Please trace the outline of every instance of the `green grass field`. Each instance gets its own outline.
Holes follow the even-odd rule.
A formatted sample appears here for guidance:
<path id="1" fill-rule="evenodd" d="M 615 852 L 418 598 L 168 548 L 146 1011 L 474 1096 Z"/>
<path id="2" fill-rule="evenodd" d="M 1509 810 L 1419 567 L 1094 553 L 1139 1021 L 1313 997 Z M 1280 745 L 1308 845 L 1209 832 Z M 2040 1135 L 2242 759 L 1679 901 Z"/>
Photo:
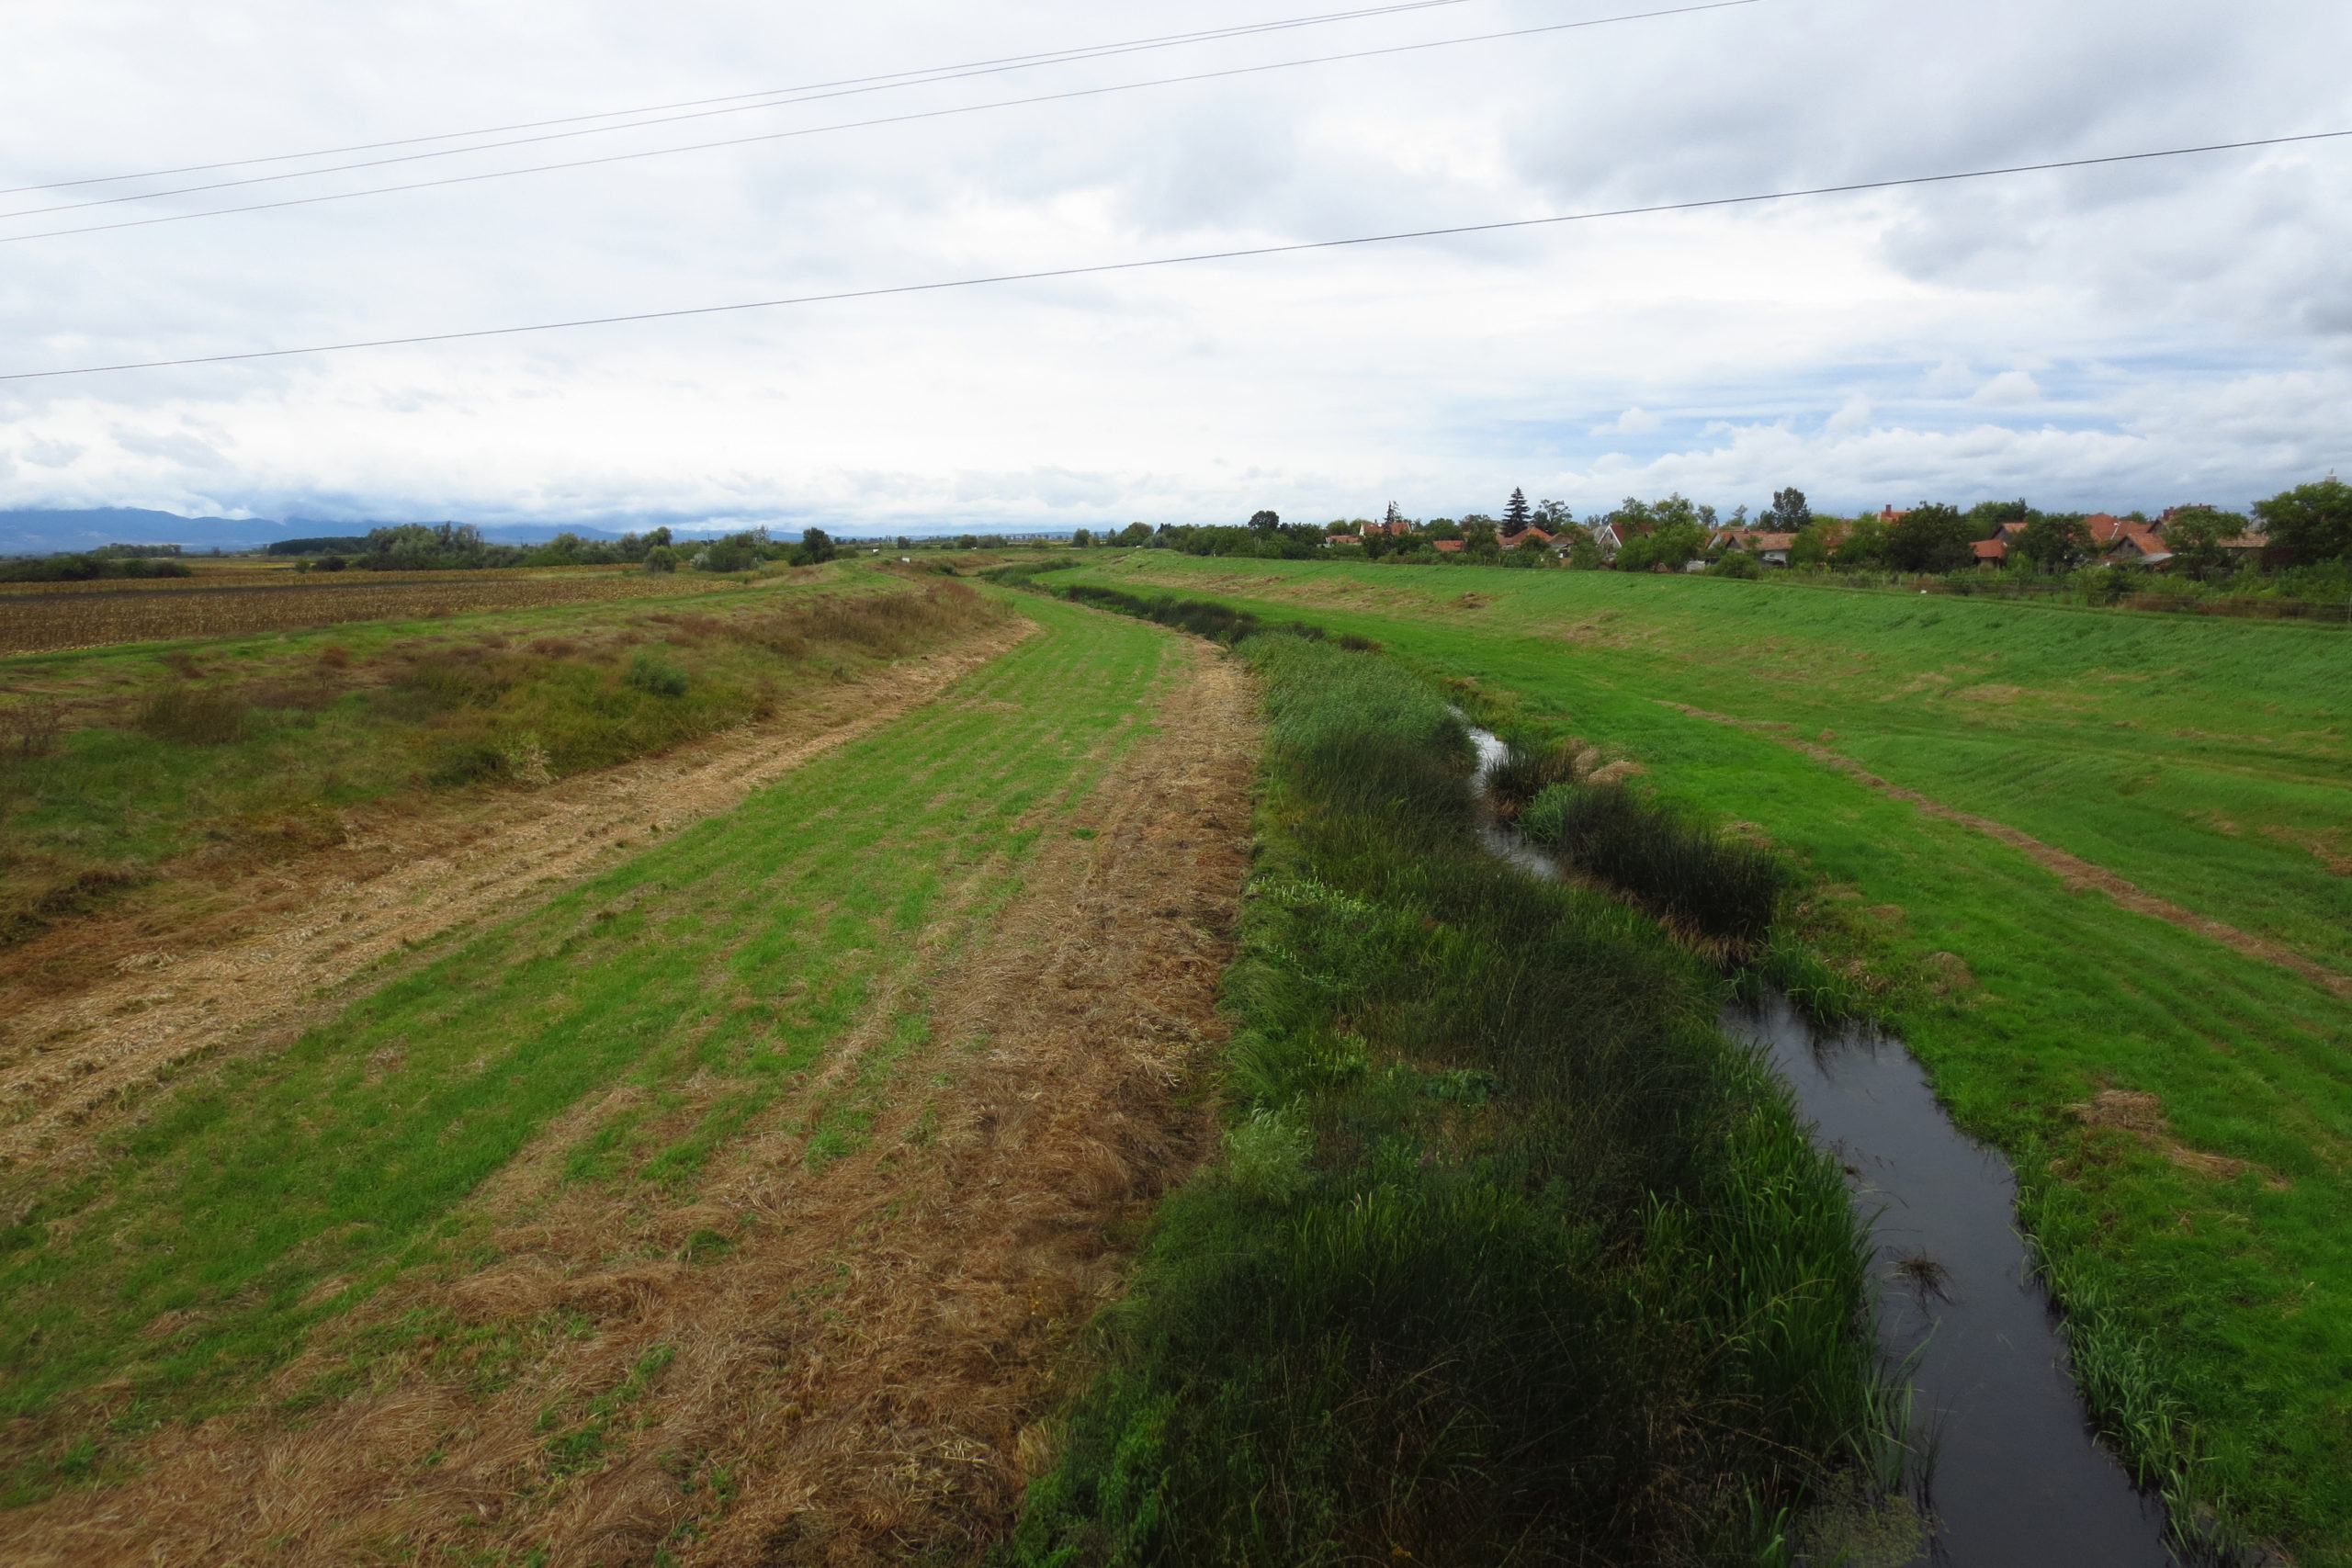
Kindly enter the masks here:
<path id="1" fill-rule="evenodd" d="M 2352 973 L 2352 881 L 2327 867 L 2347 842 L 2351 641 L 2332 627 L 2207 621 L 1654 576 L 1252 562 L 1247 567 L 1140 552 L 1057 579 L 1185 593 L 1371 637 L 1431 670 L 1516 694 L 1532 728 L 1591 739 L 1643 760 L 1654 784 L 1710 814 L 1756 822 L 1914 953 L 1958 953 L 1975 983 L 1948 1002 L 1911 1006 L 1898 1022 L 1959 1120 L 2017 1161 L 2024 1214 L 2105 1355 L 2147 1382 L 2139 1403 L 2199 1448 L 2202 1487 L 2308 1564 L 2352 1562 L 2352 1004 L 2324 987 L 2061 882 L 2018 850 L 1885 796 L 1758 732 L 1695 719 L 1664 703 L 1794 726 L 1899 785 L 2019 828 L 2183 906 Z M 2082 1124 L 2065 1110 L 2106 1088 L 2154 1093 L 2179 1145 L 2249 1164 L 2236 1176 L 2208 1174 L 2168 1159 L 2157 1141 Z"/>
<path id="2" fill-rule="evenodd" d="M 58 715 L 62 731 L 48 748 L 0 747 L 0 943 L 35 934 L 54 918 L 88 909 L 199 851 L 211 865 L 266 863 L 342 838 L 338 811 L 402 794 L 419 796 L 476 784 L 528 784 L 625 760 L 799 705 L 822 688 L 972 629 L 978 606 L 960 589 L 916 584 L 845 564 L 786 583 L 725 592 L 690 586 L 676 597 L 341 626 L 322 630 L 95 649 L 0 660 L 0 717 L 44 709 Z M 869 613 L 883 602 L 907 612 L 895 617 Z"/>
<path id="3" fill-rule="evenodd" d="M 1061 1461 L 1030 1488 L 1011 1561 L 1041 1568 L 1119 1563 L 1788 1562 L 1799 1539 L 1833 1556 L 1823 1496 L 1899 1481 L 1899 1432 L 1875 1379 L 1860 1233 L 1835 1164 L 1804 1138 L 1783 1088 L 1715 1025 L 1725 983 L 1644 918 L 1596 892 L 1529 878 L 1480 846 L 1467 737 L 1446 690 L 1386 657 L 1276 633 L 1238 645 L 1265 684 L 1268 740 L 1255 824 L 1260 857 L 1225 998 L 1236 1028 L 1225 1077 L 1226 1157 L 1169 1201 L 1127 1300 L 1103 1314 L 1099 1372 L 1061 1425 Z M 1912 1516 L 1900 1506 L 1869 1517 L 1899 1531 Z"/>
<path id="4" fill-rule="evenodd" d="M 569 1179 L 631 1182 L 680 1201 L 766 1112 L 787 1107 L 806 1160 L 821 1161 L 856 1147 L 883 1097 L 898 1093 L 891 1065 L 930 1029 L 924 964 L 953 952 L 1018 889 L 1031 848 L 1143 732 L 1176 648 L 1160 629 L 1042 602 L 1023 605 L 1044 629 L 932 705 L 807 765 L 742 805 L 490 931 L 454 938 L 286 1052 L 187 1072 L 65 1178 L 13 1174 L 0 1285 L 8 1495 L 19 1503 L 76 1478 L 111 1474 L 122 1441 L 157 1422 L 236 1405 L 320 1324 L 348 1311 L 404 1269 L 489 1262 L 457 1206 L 582 1100 L 626 1083 L 643 1092 L 564 1153 Z M 860 1021 L 858 1061 L 834 1059 Z"/>

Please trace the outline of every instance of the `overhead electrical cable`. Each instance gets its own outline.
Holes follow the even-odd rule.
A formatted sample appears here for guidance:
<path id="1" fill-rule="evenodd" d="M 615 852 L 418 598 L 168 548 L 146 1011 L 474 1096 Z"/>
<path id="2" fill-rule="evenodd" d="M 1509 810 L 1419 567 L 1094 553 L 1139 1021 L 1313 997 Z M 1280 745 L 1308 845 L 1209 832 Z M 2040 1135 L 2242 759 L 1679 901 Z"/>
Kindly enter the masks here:
<path id="1" fill-rule="evenodd" d="M 742 113 L 1064 63 L 1080 62 L 1204 41 L 1217 41 L 1305 27 L 1464 4 L 1468 0 L 1414 0 L 1411 4 L 1087 48 L 997 62 L 794 88 L 664 107 L 694 112 L 668 113 L 660 108 L 621 111 L 504 128 L 515 131 L 631 114 L 657 117 L 364 161 L 153 191 L 142 191 L 0 214 L 5 219 L 149 200 L 503 149 Z M 338 154 L 322 153 L 283 155 L 140 175 L 119 175 L 0 190 L 0 196 L 120 181 Z M 357 152 L 469 136 L 504 134 L 498 130 L 417 138 L 341 150 Z"/>
<path id="2" fill-rule="evenodd" d="M 2350 129 L 2164 149 L 1633 207 L 1116 262 L 1076 265 L 713 305 L 679 308 L 508 326 L 49 370 L 0 373 L 0 382 L 254 361 L 368 349 L 455 342 L 592 327 L 669 320 L 1135 271 L 1159 267 L 1298 254 L 1381 243 L 1525 230 L 1549 226 L 1758 204 L 2338 140 L 2352 136 Z"/>
<path id="3" fill-rule="evenodd" d="M 83 235 L 430 189 L 852 130 L 1258 74 L 1292 69 L 1748 6 L 1762 0 L 1706 0 L 1702 3 L 1597 18 L 1221 69 L 900 114 L 526 166 L 288 198 L 185 213 L 175 213 L 0 237 L 0 244 Z M 209 189 L 259 183 L 283 176 L 264 177 L 196 188 Z M 14 218 L 73 209 L 57 207 L 0 215 Z M 397 158 L 346 167 L 360 168 L 409 160 Z M 96 201 L 74 207 L 108 205 Z"/>
<path id="4" fill-rule="evenodd" d="M 668 122 L 631 118 L 730 105 L 757 109 L 858 91 L 877 90 L 1141 51 L 1454 6 L 1470 0 L 1408 0 L 1402 3 L 967 62 L 504 125 L 120 175 L 88 176 L 0 188 L 0 196 L 178 175 L 538 130 L 600 119 L 630 119 L 630 124 L 594 128 L 578 135 Z M 450 155 L 481 148 L 460 148 L 432 155 Z M 332 171 L 310 170 L 288 177 Z"/>

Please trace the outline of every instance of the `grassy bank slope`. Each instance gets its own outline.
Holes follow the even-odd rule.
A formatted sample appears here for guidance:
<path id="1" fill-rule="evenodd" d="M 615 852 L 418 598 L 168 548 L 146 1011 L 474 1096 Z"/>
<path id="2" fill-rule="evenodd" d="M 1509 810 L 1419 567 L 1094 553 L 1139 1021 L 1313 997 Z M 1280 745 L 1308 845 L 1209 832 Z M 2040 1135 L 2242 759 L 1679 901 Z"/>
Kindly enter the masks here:
<path id="1" fill-rule="evenodd" d="M 2198 912 L 2283 942 L 2352 974 L 2352 700 L 2346 697 L 2352 633 L 2321 625 L 2222 622 L 1946 597 L 1857 593 L 1788 584 L 1630 574 L 1252 562 L 1248 570 L 1149 551 L 1124 558 L 1116 575 L 1247 599 L 1288 616 L 1305 607 L 1540 641 L 1560 669 L 1739 717 L 1791 722 L 1808 739 L 1829 728 L 1835 748 L 1889 780 L 2023 829 Z"/>
<path id="2" fill-rule="evenodd" d="M 797 582 L 724 593 L 701 589 L 634 604 L 374 622 L 320 632 L 190 641 L 0 660 L 0 946 L 159 878 L 203 886 L 343 839 L 342 811 L 395 796 L 420 807 L 430 796 L 472 786 L 529 786 L 664 749 L 744 721 L 793 714 L 820 687 L 970 634 L 995 611 L 957 583 L 912 584 L 862 569 L 836 568 Z"/>
<path id="3" fill-rule="evenodd" d="M 2311 1564 L 2352 1561 L 2352 1006 L 2324 988 L 2086 891 L 2072 891 L 2020 852 L 1890 798 L 1761 734 L 1690 717 L 1659 699 L 1836 731 L 1838 745 L 1915 789 L 2025 827 L 2188 906 L 2341 961 L 2343 887 L 2301 849 L 2196 828 L 2168 777 L 2243 794 L 2242 819 L 2315 797 L 2341 813 L 2344 639 L 2313 627 L 2199 623 L 1598 574 L 1255 566 L 1249 573 L 1153 555 L 1085 577 L 1132 587 L 1146 581 L 1374 638 L 1431 668 L 1520 694 L 1532 727 L 1580 734 L 1633 753 L 1700 808 L 1756 822 L 1915 953 L 1955 953 L 1974 977 L 1945 1003 L 1912 1009 L 1900 1026 L 1963 1125 L 2001 1145 L 2018 1165 L 2024 1214 L 2095 1330 L 2113 1416 L 2199 1443 L 2204 1482 Z M 1978 652 L 2052 684 L 2003 708 L 1924 694 L 1875 699 Z M 2109 768 L 2120 754 L 2159 778 L 2138 794 L 2049 791 L 2031 818 L 2019 811 L 2038 767 Z M 2068 1111 L 2105 1089 L 2158 1097 L 2085 1120 Z M 1808 691 L 1807 665 L 1843 700 Z M 1974 773 L 1987 755 L 2024 761 Z"/>
<path id="4" fill-rule="evenodd" d="M 1032 1487 L 1015 1556 L 1031 1563 L 1787 1560 L 1795 1509 L 1834 1472 L 1876 1451 L 1858 1238 L 1836 1168 L 1804 1145 L 1784 1094 L 1714 1027 L 1722 986 L 1641 917 L 1591 894 L 1532 880 L 1484 852 L 1473 829 L 1468 739 L 1435 686 L 1376 655 L 1275 634 L 1241 644 L 1267 682 L 1271 728 L 1260 864 L 1227 998 L 1234 1016 L 1226 1160 L 1172 1199 L 1133 1295 L 1108 1321 L 1105 1367 L 1069 1422 L 1057 1468 Z"/>
<path id="5" fill-rule="evenodd" d="M 619 1085 L 635 1090 L 572 1133 L 566 1179 L 630 1181 L 651 1194 L 683 1193 L 771 1108 L 789 1103 L 804 1158 L 820 1163 L 857 1147 L 930 1016 L 917 960 L 952 950 L 1016 889 L 1034 844 L 1134 739 L 1168 670 L 1171 640 L 1156 628 L 1042 603 L 1025 607 L 1046 629 L 929 708 L 811 763 L 742 806 L 394 981 L 282 1055 L 188 1075 L 130 1127 L 66 1175 L 14 1176 L 0 1283 L 0 1344 L 9 1495 L 19 1501 L 114 1465 L 114 1450 L 157 1422 L 236 1404 L 318 1325 L 349 1310 L 405 1269 L 488 1262 L 481 1235 L 453 1218 L 453 1208 L 574 1105 Z"/>

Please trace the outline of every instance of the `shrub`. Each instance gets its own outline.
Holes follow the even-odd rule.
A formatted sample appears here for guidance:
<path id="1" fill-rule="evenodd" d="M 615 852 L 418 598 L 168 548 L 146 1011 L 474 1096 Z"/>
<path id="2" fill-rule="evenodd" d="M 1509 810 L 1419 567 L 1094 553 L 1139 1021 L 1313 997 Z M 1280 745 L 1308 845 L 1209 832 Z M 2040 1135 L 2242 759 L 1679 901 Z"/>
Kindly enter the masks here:
<path id="1" fill-rule="evenodd" d="M 153 695 L 139 714 L 138 728 L 149 734 L 183 744 L 215 745 L 232 743 L 244 738 L 249 710 L 243 700 L 219 689 L 171 687 Z"/>
<path id="2" fill-rule="evenodd" d="M 644 558 L 643 570 L 650 574 L 673 573 L 678 569 L 678 551 L 667 545 L 659 545 L 649 549 Z"/>
<path id="3" fill-rule="evenodd" d="M 1661 803 L 1641 797 L 1620 783 L 1554 784 L 1521 814 L 1522 828 L 1575 868 L 1624 891 L 1686 937 L 1722 945 L 1727 953 L 1749 952 L 1765 940 L 1792 875 L 1782 860 L 1768 849 L 1729 839 L 1683 818 Z"/>
<path id="4" fill-rule="evenodd" d="M 1763 577 L 1765 570 L 1761 562 L 1753 555 L 1744 550 L 1730 550 L 1707 569 L 1707 575 L 1751 581 Z"/>
<path id="5" fill-rule="evenodd" d="M 48 755 L 54 748 L 63 728 L 62 709 L 53 700 L 28 699 L 0 710 L 0 757 L 32 759 Z"/>
<path id="6" fill-rule="evenodd" d="M 689 679 L 685 672 L 649 653 L 640 651 L 633 659 L 623 680 L 629 686 L 654 695 L 668 697 L 682 697 L 689 687 Z"/>
<path id="7" fill-rule="evenodd" d="M 1569 739 L 1535 750 L 1516 740 L 1507 740 L 1504 757 L 1487 772 L 1487 797 L 1498 813 L 1507 818 L 1517 817 L 1550 786 L 1574 779 L 1578 743 Z"/>

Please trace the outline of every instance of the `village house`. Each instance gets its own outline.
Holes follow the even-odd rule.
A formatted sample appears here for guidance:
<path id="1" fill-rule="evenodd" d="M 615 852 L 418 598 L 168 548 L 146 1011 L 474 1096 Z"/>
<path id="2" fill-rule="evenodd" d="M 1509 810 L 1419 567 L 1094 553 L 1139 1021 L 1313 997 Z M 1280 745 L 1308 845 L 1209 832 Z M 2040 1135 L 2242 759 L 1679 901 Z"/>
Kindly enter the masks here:
<path id="1" fill-rule="evenodd" d="M 2172 553 L 2151 525 L 2124 520 L 2108 519 L 2114 525 L 2106 542 L 2109 546 L 2101 558 L 2103 564 L 2115 565 L 2128 564 L 2157 569 L 2172 558 Z"/>
<path id="2" fill-rule="evenodd" d="M 1713 537 L 1713 544 L 1723 549 L 1738 549 L 1753 553 L 1760 563 L 1769 566 L 1786 566 L 1798 536 L 1793 533 L 1771 533 L 1758 529 L 1736 526 L 1719 530 Z"/>

